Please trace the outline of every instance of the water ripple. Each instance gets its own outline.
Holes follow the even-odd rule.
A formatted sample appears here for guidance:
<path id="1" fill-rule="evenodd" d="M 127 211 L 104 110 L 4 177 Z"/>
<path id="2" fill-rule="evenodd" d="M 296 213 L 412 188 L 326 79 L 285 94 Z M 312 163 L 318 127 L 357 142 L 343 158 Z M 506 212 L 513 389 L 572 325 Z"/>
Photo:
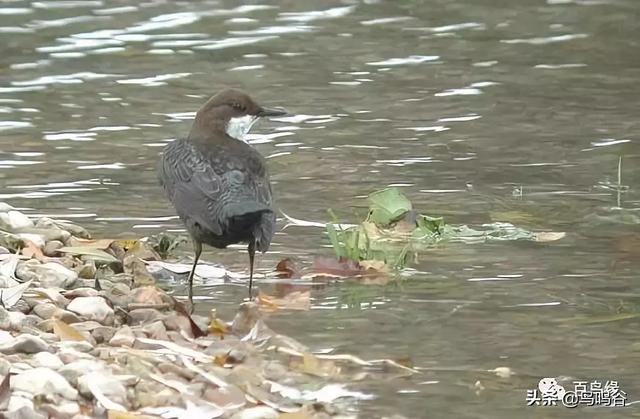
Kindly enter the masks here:
<path id="1" fill-rule="evenodd" d="M 74 23 L 81 23 L 102 20 L 105 18 L 93 16 L 79 15 L 81 16 L 76 16 L 64 18 L 48 20 L 34 20 L 26 26 L 31 29 L 42 29 L 58 27 L 64 27 Z"/>
<path id="2" fill-rule="evenodd" d="M 203 50 L 215 50 L 248 45 L 253 44 L 267 40 L 274 39 L 278 38 L 275 36 L 264 36 L 260 37 L 252 37 L 232 38 L 228 38 L 215 41 L 209 44 L 196 46 L 192 49 Z"/>
<path id="3" fill-rule="evenodd" d="M 159 15 L 152 18 L 148 21 L 125 29 L 125 31 L 130 33 L 137 32 L 144 32 L 162 29 L 173 28 L 179 26 L 187 25 L 195 22 L 199 20 L 200 16 L 191 12 L 182 12 L 180 13 L 174 13 L 163 15 Z"/>
<path id="4" fill-rule="evenodd" d="M 8 121 L 4 120 L 6 121 L 0 121 L 0 131 L 2 131 L 12 129 L 24 128 L 33 126 L 33 124 L 29 122 L 23 121 Z"/>
<path id="5" fill-rule="evenodd" d="M 115 81 L 120 84 L 134 84 L 141 85 L 147 87 L 159 86 L 168 84 L 164 81 L 168 80 L 187 77 L 193 73 L 175 73 L 173 74 L 163 74 L 145 78 L 125 79 Z"/>
<path id="6" fill-rule="evenodd" d="M 134 6 L 122 6 L 120 7 L 116 7 L 103 9 L 99 9 L 93 10 L 93 14 L 94 13 L 98 15 L 108 15 L 126 13 L 137 12 L 138 8 Z"/>
<path id="7" fill-rule="evenodd" d="M 95 132 L 77 131 L 69 131 L 67 132 L 53 132 L 45 133 L 44 139 L 50 141 L 59 141 L 64 140 L 85 142 L 88 141 L 94 141 L 97 134 Z"/>
<path id="8" fill-rule="evenodd" d="M 45 9 L 68 9 L 82 7 L 99 7 L 103 5 L 103 1 L 81 0 L 67 0 L 63 1 L 46 1 L 34 2 L 31 4 L 34 8 Z"/>
<path id="9" fill-rule="evenodd" d="M 612 139 L 603 139 L 599 141 L 595 142 L 591 142 L 591 145 L 595 147 L 605 147 L 630 142 L 630 140 L 624 139 L 614 139 L 610 138 Z"/>
<path id="10" fill-rule="evenodd" d="M 510 44 L 522 44 L 541 45 L 558 42 L 563 42 L 572 40 L 581 39 L 588 37 L 588 34 L 579 33 L 581 34 L 568 34 L 545 37 L 523 38 L 500 40 L 501 43 Z"/>
<path id="11" fill-rule="evenodd" d="M 404 22 L 415 19 L 414 17 L 406 16 L 400 16 L 396 17 L 390 17 L 380 18 L 363 21 L 360 21 L 361 25 L 369 26 L 374 25 L 379 25 L 391 23 Z"/>
<path id="12" fill-rule="evenodd" d="M 271 26 L 261 27 L 256 29 L 250 30 L 243 30 L 229 31 L 230 34 L 237 35 L 276 35 L 292 33 L 296 33 L 309 32 L 317 28 L 313 26 L 303 25 L 292 25 L 290 26 Z"/>
<path id="13" fill-rule="evenodd" d="M 550 64 L 539 64 L 534 66 L 534 68 L 539 69 L 560 69 L 573 68 L 577 68 L 586 67 L 587 65 L 588 64 L 578 63 L 569 63 L 567 64 L 558 64 L 554 65 Z"/>
<path id="14" fill-rule="evenodd" d="M 412 55 L 405 58 L 393 58 L 381 61 L 372 62 L 368 62 L 367 65 L 376 66 L 394 66 L 412 64 L 419 64 L 425 62 L 438 60 L 441 56 L 430 56 Z"/>
<path id="15" fill-rule="evenodd" d="M 113 74 L 105 74 L 89 72 L 80 72 L 71 74 L 43 76 L 32 80 L 20 81 L 16 81 L 12 82 L 12 85 L 17 86 L 30 86 L 56 84 L 75 84 L 82 83 L 86 81 L 118 76 Z"/>
<path id="16" fill-rule="evenodd" d="M 33 9 L 27 8 L 21 8 L 15 7 L 17 8 L 0 8 L 0 15 L 17 15 L 28 14 L 33 12 Z"/>
<path id="17" fill-rule="evenodd" d="M 347 15 L 355 9 L 355 6 L 347 6 L 343 7 L 338 7 L 320 11 L 298 12 L 287 12 L 281 13 L 277 20 L 284 21 L 288 21 L 307 22 L 320 19 L 329 19 L 342 17 Z"/>
<path id="18" fill-rule="evenodd" d="M 477 82 L 463 88 L 448 89 L 442 92 L 434 94 L 434 96 L 439 97 L 451 96 L 460 95 L 479 95 L 484 92 L 479 88 L 486 87 L 495 85 L 499 84 L 497 82 L 487 81 L 483 82 Z"/>
<path id="19" fill-rule="evenodd" d="M 405 28 L 403 30 L 416 31 L 421 31 L 437 33 L 442 33 L 468 29 L 475 29 L 479 30 L 486 29 L 486 27 L 483 23 L 473 22 L 466 22 L 436 27 Z"/>

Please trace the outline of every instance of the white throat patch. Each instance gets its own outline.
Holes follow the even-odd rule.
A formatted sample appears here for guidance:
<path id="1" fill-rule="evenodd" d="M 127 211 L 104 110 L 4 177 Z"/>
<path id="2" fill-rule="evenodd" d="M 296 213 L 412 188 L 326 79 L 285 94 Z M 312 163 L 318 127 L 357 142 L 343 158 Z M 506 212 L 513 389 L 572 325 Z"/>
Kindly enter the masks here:
<path id="1" fill-rule="evenodd" d="M 253 115 L 244 115 L 246 116 L 231 118 L 229 121 L 226 128 L 226 131 L 229 136 L 235 139 L 246 142 L 245 136 L 250 130 L 253 124 L 257 121 L 257 117 Z"/>

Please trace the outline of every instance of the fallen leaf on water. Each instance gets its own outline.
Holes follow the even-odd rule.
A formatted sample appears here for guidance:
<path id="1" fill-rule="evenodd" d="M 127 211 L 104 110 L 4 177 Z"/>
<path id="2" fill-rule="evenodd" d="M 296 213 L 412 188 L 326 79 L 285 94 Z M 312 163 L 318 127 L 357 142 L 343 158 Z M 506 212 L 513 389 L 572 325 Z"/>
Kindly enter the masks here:
<path id="1" fill-rule="evenodd" d="M 368 271 L 373 271 L 370 273 L 388 273 L 389 269 L 384 261 L 376 260 L 364 260 L 360 262 L 360 266 L 363 270 Z"/>
<path id="2" fill-rule="evenodd" d="M 36 244 L 29 240 L 24 240 L 25 245 L 26 246 L 21 249 L 21 253 L 25 256 L 39 260 L 41 260 L 45 257 L 42 251 Z"/>
<path id="3" fill-rule="evenodd" d="M 342 257 L 338 259 L 331 257 L 316 257 L 314 261 L 313 271 L 315 276 L 320 276 L 325 275 L 339 277 L 343 278 L 355 276 L 361 274 L 361 269 L 357 262 L 353 261 L 353 260 Z"/>
<path id="4" fill-rule="evenodd" d="M 208 327 L 209 332 L 220 337 L 220 339 L 224 339 L 224 336 L 230 332 L 228 326 L 224 322 L 217 318 L 214 318 L 210 323 Z"/>
<path id="5" fill-rule="evenodd" d="M 266 311 L 275 311 L 283 309 L 294 310 L 301 310 L 303 311 L 310 310 L 311 305 L 310 300 L 310 291 L 295 291 L 285 295 L 283 298 L 279 298 L 265 294 L 260 292 L 257 299 L 261 310 Z"/>
<path id="6" fill-rule="evenodd" d="M 292 277 L 297 276 L 297 270 L 291 258 L 285 258 L 280 261 L 277 265 L 275 270 L 279 278 L 287 279 Z"/>
<path id="7" fill-rule="evenodd" d="M 269 296 L 265 294 L 260 291 L 258 297 L 257 296 L 257 301 L 259 304 L 259 308 L 263 311 L 275 311 L 279 310 L 279 307 L 273 300 L 274 297 Z"/>
<path id="8" fill-rule="evenodd" d="M 567 233 L 563 232 L 536 232 L 538 233 L 534 233 L 534 241 L 539 242 L 550 242 L 559 240 L 565 237 Z"/>
<path id="9" fill-rule="evenodd" d="M 413 366 L 413 361 L 409 358 L 401 358 L 394 361 L 396 362 L 400 365 L 401 365 L 408 368 L 413 369 L 414 365 Z"/>
<path id="10" fill-rule="evenodd" d="M 409 211 L 412 210 L 412 204 L 408 199 L 398 188 L 392 187 L 371 193 L 368 197 L 369 206 L 370 208 L 369 219 L 379 225 L 385 226 L 397 221 Z"/>
<path id="11" fill-rule="evenodd" d="M 332 377 L 337 376 L 340 372 L 340 368 L 336 364 L 331 361 L 325 360 L 321 360 L 311 353 L 308 352 L 303 354 L 302 364 L 296 365 L 294 364 L 298 369 L 308 374 L 323 377 Z"/>
<path id="12" fill-rule="evenodd" d="M 498 367 L 496 368 L 488 371 L 495 373 L 498 377 L 503 378 L 508 378 L 515 374 L 514 373 L 509 367 Z"/>
<path id="13" fill-rule="evenodd" d="M 196 268 L 195 275 L 208 280 L 214 279 L 235 278 L 244 278 L 243 274 L 232 272 L 220 267 L 200 262 Z M 145 260 L 144 262 L 148 265 L 153 267 L 165 269 L 176 274 L 186 274 L 190 272 L 192 268 L 192 264 L 171 263 L 159 261 L 149 261 Z"/>
<path id="14" fill-rule="evenodd" d="M 57 250 L 60 252 L 69 253 L 81 256 L 85 256 L 89 258 L 94 260 L 99 261 L 110 263 L 115 262 L 120 262 L 117 258 L 103 250 L 90 247 L 75 246 L 71 247 L 63 247 Z"/>
<path id="15" fill-rule="evenodd" d="M 53 330 L 56 335 L 63 341 L 84 341 L 85 339 L 74 327 L 67 324 L 63 321 L 58 319 L 53 319 Z"/>
<path id="16" fill-rule="evenodd" d="M 358 279 L 360 283 L 368 285 L 386 285 L 389 281 L 389 267 L 384 261 L 376 260 L 364 260 L 359 262 L 362 270 L 362 275 Z"/>
<path id="17" fill-rule="evenodd" d="M 9 308 L 16 304 L 18 300 L 22 297 L 23 293 L 28 289 L 32 281 L 32 280 L 27 281 L 27 282 L 10 287 L 0 289 L 0 302 L 4 308 Z"/>
<path id="18" fill-rule="evenodd" d="M 373 395 L 360 392 L 347 390 L 343 384 L 328 384 L 316 391 L 307 391 L 303 394 L 303 398 L 307 400 L 320 402 L 321 403 L 330 403 L 339 398 L 348 397 L 363 400 L 370 400 L 376 398 Z"/>
<path id="19" fill-rule="evenodd" d="M 413 373 L 419 373 L 419 371 L 409 367 L 402 365 L 395 361 L 390 359 L 383 359 L 365 360 L 350 354 L 328 354 L 322 355 L 313 355 L 320 360 L 326 360 L 346 362 L 356 365 L 370 367 L 368 366 L 380 365 L 389 366 Z M 298 359 L 304 359 L 305 353 L 299 351 L 286 346 L 278 346 L 273 349 L 277 352 L 284 353 Z"/>

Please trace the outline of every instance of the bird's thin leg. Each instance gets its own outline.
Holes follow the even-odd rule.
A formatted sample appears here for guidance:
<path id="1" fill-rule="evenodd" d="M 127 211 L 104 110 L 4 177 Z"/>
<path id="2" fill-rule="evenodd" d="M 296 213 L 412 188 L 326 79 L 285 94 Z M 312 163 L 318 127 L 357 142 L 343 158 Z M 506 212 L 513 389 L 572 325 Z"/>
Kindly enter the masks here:
<path id="1" fill-rule="evenodd" d="M 255 239 L 252 238 L 249 242 L 248 248 L 250 267 L 249 291 L 249 301 L 253 300 L 252 299 L 252 292 L 253 272 L 254 268 L 255 246 Z"/>
<path id="2" fill-rule="evenodd" d="M 193 279 L 198 261 L 200 257 L 202 250 L 202 244 L 198 241 L 194 239 L 194 248 L 195 256 L 193 264 L 188 280 L 188 299 L 193 311 L 193 300 L 192 302 L 193 294 L 192 288 L 193 286 Z"/>

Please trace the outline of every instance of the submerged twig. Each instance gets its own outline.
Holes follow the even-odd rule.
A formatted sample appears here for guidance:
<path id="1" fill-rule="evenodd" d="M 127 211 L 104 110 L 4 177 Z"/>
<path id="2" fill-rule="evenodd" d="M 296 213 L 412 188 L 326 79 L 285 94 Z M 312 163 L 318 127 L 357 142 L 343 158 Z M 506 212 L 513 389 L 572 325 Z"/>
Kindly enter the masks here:
<path id="1" fill-rule="evenodd" d="M 322 360 L 343 361 L 352 363 L 361 366 L 373 366 L 377 364 L 385 364 L 414 373 L 419 373 L 418 370 L 408 367 L 390 359 L 364 360 L 356 356 L 349 354 L 339 354 L 335 355 L 323 354 L 314 354 L 315 357 Z M 268 348 L 292 356 L 303 358 L 304 354 L 296 350 L 279 346 Z"/>

